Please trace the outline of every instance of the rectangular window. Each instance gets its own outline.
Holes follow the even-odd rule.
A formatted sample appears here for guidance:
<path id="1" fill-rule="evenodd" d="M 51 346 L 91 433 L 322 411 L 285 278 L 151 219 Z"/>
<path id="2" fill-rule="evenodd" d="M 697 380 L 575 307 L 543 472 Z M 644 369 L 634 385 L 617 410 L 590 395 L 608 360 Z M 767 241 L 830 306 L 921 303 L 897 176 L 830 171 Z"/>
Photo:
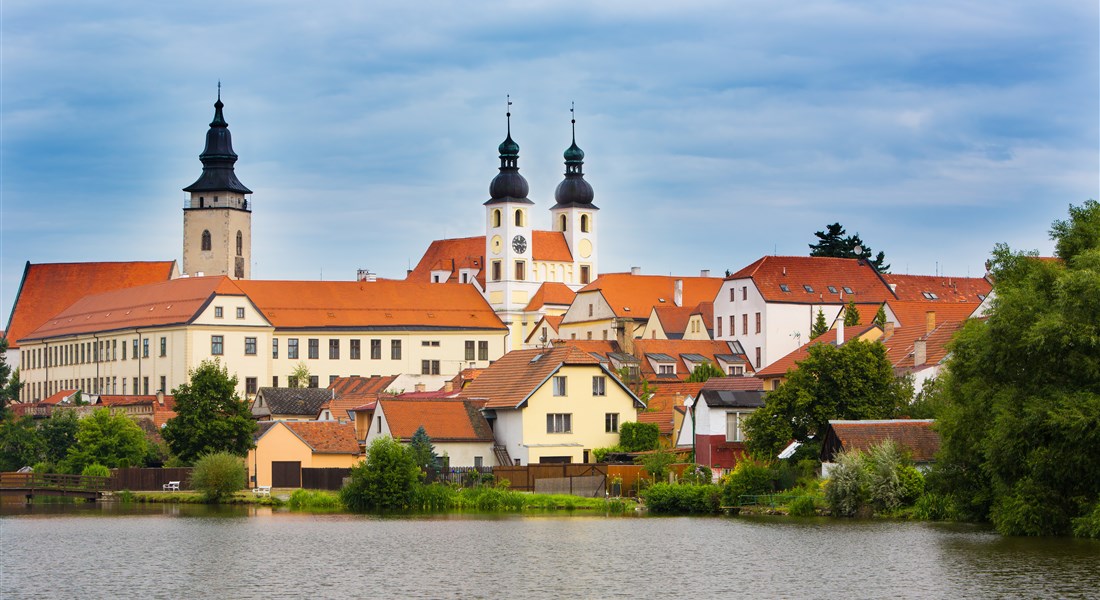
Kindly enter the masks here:
<path id="1" fill-rule="evenodd" d="M 762 328 L 762 316 L 760 312 L 755 312 L 755 333 L 760 335 Z"/>
<path id="2" fill-rule="evenodd" d="M 729 291 L 729 298 L 730 302 L 734 302 L 735 300 L 735 293 L 736 289 L 732 287 L 731 287 Z"/>
<path id="3" fill-rule="evenodd" d="M 127 344 L 123 341 L 122 348 L 122 360 L 127 360 Z"/>
<path id="4" fill-rule="evenodd" d="M 349 351 L 351 359 L 356 360 L 361 359 L 361 340 L 357 339 L 351 339 L 350 344 Z"/>
<path id="5" fill-rule="evenodd" d="M 483 465 L 483 457 L 481 456 L 475 456 L 474 459 L 474 467 L 477 468 L 481 468 Z"/>
<path id="6" fill-rule="evenodd" d="M 132 342 L 132 355 L 136 360 L 139 356 L 139 339 L 133 339 Z"/>
<path id="7" fill-rule="evenodd" d="M 400 360 L 402 352 L 401 344 L 401 340 L 397 339 L 391 341 L 391 360 Z"/>
<path id="8" fill-rule="evenodd" d="M 133 377 L 132 381 L 133 385 L 133 394 L 138 394 L 139 386 L 139 378 L 137 377 Z"/>
<path id="9" fill-rule="evenodd" d="M 740 365 L 730 365 L 728 368 L 728 375 L 733 376 L 744 376 L 744 367 Z"/>
<path id="10" fill-rule="evenodd" d="M 289 338 L 287 344 L 287 355 L 289 359 L 299 359 L 299 340 L 296 338 Z"/>
<path id="11" fill-rule="evenodd" d="M 370 359 L 375 360 L 380 360 L 382 352 L 381 350 L 382 344 L 380 339 L 370 339 Z"/>
<path id="12" fill-rule="evenodd" d="M 422 360 L 422 374 L 427 375 L 440 375 L 440 360 Z"/>
<path id="13" fill-rule="evenodd" d="M 497 260 L 493 260 L 491 264 L 491 280 L 495 282 L 496 281 L 500 281 L 502 276 L 501 261 Z"/>
<path id="14" fill-rule="evenodd" d="M 278 376 L 273 376 L 272 379 L 272 387 L 278 387 L 279 380 Z"/>
<path id="15" fill-rule="evenodd" d="M 675 365 L 671 364 L 662 364 L 657 366 L 659 367 L 658 374 L 661 375 L 675 375 Z"/>
<path id="16" fill-rule="evenodd" d="M 619 413 L 605 413 L 605 433 L 618 433 L 619 429 Z"/>
<path id="17" fill-rule="evenodd" d="M 749 326 L 748 323 L 748 314 L 744 313 L 742 316 L 742 329 L 743 335 L 748 335 Z"/>
<path id="18" fill-rule="evenodd" d="M 272 358 L 276 360 L 279 356 L 279 346 L 278 339 L 273 338 L 272 343 Z"/>
<path id="19" fill-rule="evenodd" d="M 423 348 L 424 347 L 440 347 L 440 341 L 436 340 L 422 340 L 421 344 Z"/>
<path id="20" fill-rule="evenodd" d="M 223 355 L 223 336 L 219 335 L 211 335 L 211 354 L 217 356 Z"/>
<path id="21" fill-rule="evenodd" d="M 319 359 L 319 339 L 315 338 L 308 338 L 308 353 L 307 358 L 312 359 Z"/>
<path id="22" fill-rule="evenodd" d="M 160 386 L 159 391 L 162 392 L 167 393 L 166 376 L 160 376 Z"/>
<path id="23" fill-rule="evenodd" d="M 319 388 L 319 376 L 311 375 L 309 378 L 309 388 Z"/>
<path id="24" fill-rule="evenodd" d="M 591 275 L 591 267 L 588 265 L 582 265 L 580 268 L 580 284 L 586 284 L 590 283 Z"/>
<path id="25" fill-rule="evenodd" d="M 159 357 L 165 357 L 167 352 L 167 338 L 162 336 L 160 339 L 160 352 Z"/>
<path id="26" fill-rule="evenodd" d="M 217 306 L 216 306 L 214 310 L 214 314 L 215 318 L 223 318 L 223 307 Z"/>
<path id="27" fill-rule="evenodd" d="M 571 413 L 549 413 L 546 420 L 547 428 L 547 433 L 571 433 Z"/>
<path id="28" fill-rule="evenodd" d="M 142 340 L 142 354 L 143 358 L 148 358 L 150 350 L 149 346 L 150 346 L 148 337 Z M 98 356 L 97 359 L 98 361 Z"/>
<path id="29" fill-rule="evenodd" d="M 747 286 L 743 286 L 742 289 L 742 297 L 743 301 L 747 301 Z"/>
<path id="30" fill-rule="evenodd" d="M 334 360 L 338 360 L 340 357 L 340 346 L 339 339 L 329 339 L 329 359 Z"/>
<path id="31" fill-rule="evenodd" d="M 519 281 L 523 281 L 526 279 L 525 274 L 525 267 L 526 261 L 521 260 L 517 260 L 515 263 L 515 279 Z"/>
<path id="32" fill-rule="evenodd" d="M 149 377 L 143 377 L 143 382 L 142 380 L 143 388 L 142 387 L 144 396 L 145 395 L 149 395 Z"/>
<path id="33" fill-rule="evenodd" d="M 720 338 L 723 334 L 722 331 L 723 331 L 722 327 L 723 319 L 722 317 L 718 317 L 716 325 L 717 325 L 716 336 Z"/>
<path id="34" fill-rule="evenodd" d="M 758 369 L 761 367 L 761 347 L 755 347 L 755 368 Z"/>
<path id="35" fill-rule="evenodd" d="M 593 396 L 606 396 L 606 376 L 592 376 L 592 392 Z"/>
<path id="36" fill-rule="evenodd" d="M 739 442 L 744 441 L 742 429 L 743 421 L 743 417 L 742 413 L 734 412 L 730 412 L 726 414 L 726 442 Z"/>
<path id="37" fill-rule="evenodd" d="M 486 361 L 489 360 L 489 341 L 478 341 L 478 360 Z"/>
<path id="38" fill-rule="evenodd" d="M 244 319 L 245 317 L 245 308 L 243 307 L 237 307 L 236 310 L 236 318 L 239 319 Z"/>
<path id="39" fill-rule="evenodd" d="M 245 390 L 247 395 L 252 395 L 256 394 L 257 390 L 258 382 L 256 377 L 246 377 L 245 382 Z"/>
<path id="40" fill-rule="evenodd" d="M 553 396 L 567 396 L 567 376 L 553 376 Z"/>
<path id="41" fill-rule="evenodd" d="M 257 354 L 257 337 L 245 337 L 244 342 L 244 351 L 245 355 L 253 356 Z"/>
<path id="42" fill-rule="evenodd" d="M 476 356 L 475 343 L 473 340 L 466 340 L 465 343 L 465 361 L 474 361 Z"/>

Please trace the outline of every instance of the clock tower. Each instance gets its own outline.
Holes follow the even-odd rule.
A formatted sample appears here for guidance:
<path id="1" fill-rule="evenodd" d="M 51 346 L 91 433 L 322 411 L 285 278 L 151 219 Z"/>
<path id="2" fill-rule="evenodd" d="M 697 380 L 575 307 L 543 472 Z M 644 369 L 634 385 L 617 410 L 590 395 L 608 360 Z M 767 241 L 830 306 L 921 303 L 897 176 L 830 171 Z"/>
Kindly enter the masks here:
<path id="1" fill-rule="evenodd" d="M 219 91 L 214 116 L 207 133 L 205 147 L 200 157 L 204 169 L 198 180 L 182 190 L 190 194 L 184 206 L 183 272 L 189 275 L 226 275 L 235 279 L 249 279 L 251 258 L 251 191 L 238 180 L 233 169 L 238 157 L 233 150 L 227 123 L 224 118 L 219 84 Z"/>
<path id="2" fill-rule="evenodd" d="M 575 117 L 570 122 L 573 129 L 571 146 L 564 152 L 565 166 L 565 178 L 557 187 L 555 191 L 556 204 L 551 208 L 553 230 L 562 233 L 573 257 L 575 278 L 572 287 L 576 289 L 591 282 L 598 276 L 597 227 L 597 213 L 599 209 L 593 204 L 594 192 L 592 186 L 584 179 L 583 168 L 584 153 L 577 145 L 575 139 Z"/>
<path id="3" fill-rule="evenodd" d="M 508 105 L 506 139 L 499 146 L 500 168 L 489 187 L 490 199 L 484 203 L 486 210 L 486 289 L 488 301 L 511 331 L 514 345 L 522 342 L 524 335 L 523 311 L 538 287 L 533 267 L 531 209 L 534 204 L 528 197 L 529 185 L 518 169 L 519 146 L 510 136 L 510 99 Z"/>

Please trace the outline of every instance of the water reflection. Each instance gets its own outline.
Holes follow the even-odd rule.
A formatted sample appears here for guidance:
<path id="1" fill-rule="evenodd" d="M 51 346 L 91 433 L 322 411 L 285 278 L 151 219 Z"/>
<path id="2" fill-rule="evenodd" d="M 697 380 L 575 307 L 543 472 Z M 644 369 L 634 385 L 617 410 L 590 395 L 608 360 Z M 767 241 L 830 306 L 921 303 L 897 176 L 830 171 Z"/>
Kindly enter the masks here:
<path id="1" fill-rule="evenodd" d="M 747 518 L 608 518 L 587 514 L 383 516 L 291 513 L 266 507 L 115 504 L 101 507 L 40 505 L 14 511 L 6 506 L 0 522 L 2 598 L 140 597 L 159 598 L 200 597 L 264 598 L 277 597 L 521 598 L 818 597 L 914 598 L 933 597 L 1087 597 L 1100 587 L 1100 542 L 1062 539 L 1003 539 L 987 529 L 969 526 L 819 519 Z M 43 565 L 63 565 L 64 577 L 43 577 Z"/>

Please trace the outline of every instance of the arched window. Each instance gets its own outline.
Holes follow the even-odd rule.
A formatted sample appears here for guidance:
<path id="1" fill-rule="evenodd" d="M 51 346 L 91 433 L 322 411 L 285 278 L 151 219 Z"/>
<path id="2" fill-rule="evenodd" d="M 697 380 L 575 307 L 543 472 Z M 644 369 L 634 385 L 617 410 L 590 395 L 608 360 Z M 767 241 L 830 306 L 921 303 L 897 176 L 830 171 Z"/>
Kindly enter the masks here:
<path id="1" fill-rule="evenodd" d="M 243 256 L 243 236 L 241 231 L 238 231 L 236 235 L 236 256 Z"/>
<path id="2" fill-rule="evenodd" d="M 207 230 L 203 230 L 201 237 L 201 251 L 210 251 L 212 247 L 211 238 L 211 233 Z"/>
<path id="3" fill-rule="evenodd" d="M 502 218 L 501 212 L 498 208 L 492 211 L 492 227 L 500 227 Z"/>
<path id="4" fill-rule="evenodd" d="M 560 225 L 559 229 L 563 232 L 567 231 L 567 219 L 566 215 L 562 214 L 564 215 L 560 215 Z"/>
<path id="5" fill-rule="evenodd" d="M 523 226 L 523 212 L 520 208 L 515 211 L 515 226 Z"/>
<path id="6" fill-rule="evenodd" d="M 585 233 L 589 232 L 589 215 L 581 215 L 580 223 L 580 227 L 581 231 Z"/>

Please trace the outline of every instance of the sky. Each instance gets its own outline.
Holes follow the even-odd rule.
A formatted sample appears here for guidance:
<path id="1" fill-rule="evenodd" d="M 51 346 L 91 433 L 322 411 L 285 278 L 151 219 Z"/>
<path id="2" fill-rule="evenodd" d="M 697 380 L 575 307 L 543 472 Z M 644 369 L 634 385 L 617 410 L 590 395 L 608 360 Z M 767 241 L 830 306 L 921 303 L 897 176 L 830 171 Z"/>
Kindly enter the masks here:
<path id="1" fill-rule="evenodd" d="M 576 103 L 576 136 L 599 211 L 600 270 L 685 275 L 734 271 L 767 254 L 806 255 L 816 232 L 838 221 L 900 273 L 980 276 L 995 243 L 1051 255 L 1050 223 L 1100 192 L 1100 11 L 1096 2 L 984 0 L 872 1 L 622 1 L 567 3 L 545 1 L 312 3 L 272 1 L 159 3 L 8 0 L 0 4 L 0 319 L 6 322 L 26 263 L 181 259 L 183 191 L 202 172 L 199 160 L 220 82 L 241 181 L 253 191 L 253 279 L 351 280 L 359 268 L 402 279 L 434 239 L 483 235 L 488 186 L 498 167 L 497 145 L 505 138 L 506 95 L 512 96 L 512 131 L 535 206 L 534 226 L 549 230 L 554 189 L 564 173 L 562 153 L 570 144 L 570 104 Z"/>

